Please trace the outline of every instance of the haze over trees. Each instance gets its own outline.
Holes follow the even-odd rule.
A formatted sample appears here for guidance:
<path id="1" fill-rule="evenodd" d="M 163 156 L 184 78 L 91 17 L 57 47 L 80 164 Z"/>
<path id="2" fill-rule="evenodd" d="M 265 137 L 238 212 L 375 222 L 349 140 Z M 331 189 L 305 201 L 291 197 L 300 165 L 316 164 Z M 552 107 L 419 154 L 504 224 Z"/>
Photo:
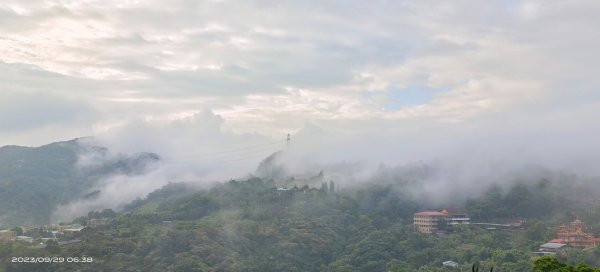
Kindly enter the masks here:
<path id="1" fill-rule="evenodd" d="M 157 155 L 149 153 L 136 154 L 130 157 L 124 156 L 109 157 L 107 148 L 92 146 L 85 143 L 85 139 L 74 140 L 54 143 L 38 147 L 5 146 L 0 148 L 0 226 L 13 226 L 27 224 L 36 224 L 41 225 L 50 223 L 52 215 L 60 204 L 64 204 L 81 199 L 88 199 L 97 197 L 101 192 L 92 188 L 102 179 L 116 174 L 127 175 L 138 175 L 144 172 L 146 167 L 151 163 L 160 160 Z M 81 159 L 85 156 L 95 157 L 95 165 L 83 165 Z"/>
<path id="2" fill-rule="evenodd" d="M 463 208 L 477 221 L 491 221 L 510 218 L 526 218 L 525 229 L 521 231 L 503 231 L 464 226 L 451 227 L 446 235 L 424 235 L 413 230 L 412 215 L 419 210 L 442 208 L 431 202 L 408 192 L 413 182 L 399 178 L 373 180 L 350 188 L 332 191 L 330 183 L 311 186 L 290 186 L 288 190 L 280 190 L 277 181 L 255 177 L 243 180 L 233 180 L 216 185 L 209 189 L 195 189 L 188 184 L 171 183 L 141 199 L 132 202 L 117 216 L 111 211 L 94 211 L 75 221 L 84 222 L 93 218 L 112 218 L 108 224 L 86 229 L 74 237 L 84 242 L 57 247 L 49 244 L 45 249 L 32 249 L 17 243 L 0 243 L 0 256 L 6 271 L 69 271 L 76 269 L 84 271 L 270 271 L 449 271 L 440 264 L 448 260 L 459 262 L 461 271 L 469 271 L 474 263 L 484 272 L 493 267 L 495 271 L 550 271 L 550 266 L 567 271 L 595 271 L 579 263 L 584 262 L 592 266 L 600 266 L 600 250 L 575 250 L 550 258 L 536 259 L 530 253 L 552 238 L 558 226 L 576 217 L 590 223 L 592 230 L 600 229 L 600 219 L 594 211 L 600 207 L 587 201 L 588 194 L 599 188 L 595 180 L 576 179 L 569 182 L 560 179 L 561 175 L 549 175 L 511 183 L 508 187 L 501 185 L 490 186 L 484 193 L 450 203 L 457 208 Z M 56 255 L 92 256 L 94 264 L 11 264 L 9 256 L 51 256 Z"/>

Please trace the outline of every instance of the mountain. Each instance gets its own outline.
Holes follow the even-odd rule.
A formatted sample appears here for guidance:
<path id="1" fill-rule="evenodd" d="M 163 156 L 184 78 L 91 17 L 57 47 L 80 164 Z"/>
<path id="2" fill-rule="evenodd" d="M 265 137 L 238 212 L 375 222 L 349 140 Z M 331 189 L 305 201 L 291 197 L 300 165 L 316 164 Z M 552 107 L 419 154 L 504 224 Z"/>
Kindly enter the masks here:
<path id="1" fill-rule="evenodd" d="M 0 226 L 10 226 L 26 224 L 45 224 L 49 222 L 50 215 L 57 205 L 66 203 L 79 198 L 93 196 L 93 192 L 89 191 L 92 186 L 103 177 L 116 174 L 136 175 L 144 172 L 147 165 L 160 159 L 156 154 L 142 153 L 129 156 L 119 155 L 110 157 L 108 148 L 92 145 L 87 137 L 73 140 L 53 143 L 38 147 L 8 146 L 0 147 Z M 87 158 L 86 162 L 82 164 L 82 158 Z"/>
<path id="2" fill-rule="evenodd" d="M 170 183 L 116 212 L 111 210 L 93 211 L 72 221 L 87 227 L 75 232 L 66 232 L 54 241 L 47 241 L 51 227 L 22 229 L 24 235 L 32 237 L 38 247 L 23 241 L 0 242 L 0 271 L 318 271 L 334 272 L 391 271 L 450 271 L 441 264 L 450 260 L 457 263 L 456 271 L 471 271 L 475 264 L 483 271 L 546 271 L 556 271 L 539 267 L 570 267 L 582 262 L 600 267 L 600 249 L 573 249 L 554 258 L 537 258 L 531 254 L 553 238 L 560 226 L 578 219 L 586 224 L 588 232 L 600 237 L 600 202 L 596 201 L 600 188 L 600 179 L 580 177 L 527 167 L 527 175 L 511 174 L 484 185 L 479 191 L 463 186 L 468 198 L 454 197 L 439 203 L 438 194 L 424 195 L 419 186 L 433 193 L 444 189 L 435 177 L 444 176 L 440 166 L 420 165 L 388 168 L 382 166 L 372 178 L 355 184 L 343 183 L 341 190 L 312 183 L 332 173 L 317 166 L 299 179 L 281 170 L 274 154 L 261 163 L 256 174 L 265 176 L 226 181 L 206 188 L 193 183 Z M 149 164 L 161 159 L 154 154 L 144 153 L 128 156 L 113 156 L 108 149 L 88 144 L 86 140 L 73 140 L 35 148 L 9 146 L 1 148 L 0 197 L 1 215 L 16 222 L 47 222 L 47 216 L 57 204 L 80 198 L 94 198 L 100 193 L 93 185 L 104 177 L 115 174 L 142 175 Z M 414 213 L 425 211 L 437 211 L 458 209 L 470 216 L 472 225 L 441 224 L 442 234 L 423 234 L 413 224 Z M 56 263 L 20 263 L 11 260 L 19 256 L 30 256 L 40 260 L 56 256 L 76 257 L 86 262 Z M 487 226 L 519 222 L 515 228 L 505 229 Z M 577 271 L 599 271 L 579 264 Z M 290 184 L 281 188 L 282 181 Z"/>
<path id="3" fill-rule="evenodd" d="M 473 216 L 483 207 L 487 215 L 509 220 L 515 217 L 525 219 L 522 229 L 505 230 L 466 225 L 448 226 L 445 235 L 428 235 L 420 233 L 413 227 L 413 214 L 419 211 L 442 208 L 430 206 L 430 200 L 417 198 L 408 194 L 406 183 L 392 182 L 364 183 L 356 188 L 333 192 L 323 188 L 305 186 L 279 190 L 274 181 L 251 178 L 246 180 L 231 180 L 206 189 L 192 190 L 185 185 L 173 183 L 155 191 L 117 215 L 112 216 L 101 224 L 89 226 L 80 232 L 59 239 L 63 244 L 58 246 L 50 244 L 43 248 L 33 248 L 17 242 L 10 245 L 0 243 L 0 272 L 3 266 L 9 271 L 255 271 L 324 271 L 328 272 L 349 271 L 357 272 L 384 271 L 406 272 L 411 271 L 451 271 L 441 264 L 451 259 L 459 264 L 455 271 L 471 271 L 472 265 L 477 264 L 481 271 L 507 271 L 522 272 L 533 271 L 535 267 L 568 267 L 553 259 L 536 259 L 530 254 L 552 238 L 560 225 L 579 218 L 587 223 L 591 230 L 598 230 L 600 223 L 596 214 L 590 213 L 589 204 L 569 201 L 562 197 L 571 194 L 560 180 L 529 180 L 507 187 L 506 193 L 493 186 L 484 194 L 475 196 L 467 201 L 456 201 L 452 207 L 463 208 Z M 74 256 L 94 259 L 92 263 L 10 263 L 11 256 Z M 557 255 L 559 260 L 572 265 L 584 262 L 596 266 L 600 266 L 600 250 L 574 249 L 565 255 Z M 594 183 L 582 182 L 578 185 L 589 189 L 599 187 Z M 95 216 L 91 214 L 79 222 L 88 222 Z M 523 209 L 523 207 L 539 207 L 545 203 L 544 209 Z M 590 268 L 567 271 L 598 271 Z M 559 271 L 554 269 L 542 269 L 534 271 Z M 480 220 L 494 220 L 482 216 Z"/>

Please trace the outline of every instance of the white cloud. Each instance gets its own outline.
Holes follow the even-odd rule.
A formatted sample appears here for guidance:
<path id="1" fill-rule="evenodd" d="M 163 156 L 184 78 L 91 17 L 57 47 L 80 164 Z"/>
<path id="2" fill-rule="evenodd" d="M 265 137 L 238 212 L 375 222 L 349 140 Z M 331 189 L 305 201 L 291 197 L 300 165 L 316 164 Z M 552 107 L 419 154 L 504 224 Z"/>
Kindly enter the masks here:
<path id="1" fill-rule="evenodd" d="M 148 134 L 163 146 L 162 153 L 171 148 L 169 140 L 177 137 L 188 146 L 196 133 L 179 133 L 171 121 L 188 117 L 206 107 L 222 118 L 217 129 L 233 135 L 258 134 L 274 139 L 309 125 L 346 132 L 402 130 L 406 128 L 431 127 L 426 133 L 440 133 L 432 128 L 446 129 L 445 125 L 468 128 L 483 120 L 503 123 L 502 115 L 525 119 L 533 123 L 552 113 L 572 116 L 576 120 L 587 120 L 589 112 L 572 110 L 597 104 L 600 99 L 597 89 L 600 85 L 596 72 L 600 67 L 600 40 L 596 34 L 600 21 L 596 15 L 600 7 L 596 1 L 454 1 L 441 4 L 435 1 L 351 1 L 310 4 L 304 1 L 204 1 L 178 0 L 167 3 L 155 1 L 4 1 L 0 7 L 0 92 L 3 105 L 20 105 L 22 120 L 36 120 L 40 103 L 55 105 L 69 114 L 50 114 L 36 123 L 11 119 L 13 130 L 2 132 L 2 144 L 39 144 L 78 133 L 106 135 L 111 130 L 124 139 L 146 138 Z M 429 98 L 405 102 L 402 91 L 408 88 L 437 90 Z M 50 92 L 54 98 L 51 103 L 22 100 L 23 95 L 43 98 Z M 0 115 L 7 116 L 15 109 L 0 107 Z M 555 133 L 565 124 L 551 122 Z M 137 127 L 143 132 L 118 128 Z M 52 133 L 30 133 L 44 130 Z"/>

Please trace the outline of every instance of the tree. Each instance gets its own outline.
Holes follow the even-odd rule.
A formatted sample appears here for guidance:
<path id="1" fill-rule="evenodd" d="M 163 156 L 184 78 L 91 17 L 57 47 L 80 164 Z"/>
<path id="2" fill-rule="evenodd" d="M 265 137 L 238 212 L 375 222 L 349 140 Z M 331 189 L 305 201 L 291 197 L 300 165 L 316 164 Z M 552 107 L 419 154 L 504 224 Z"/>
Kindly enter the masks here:
<path id="1" fill-rule="evenodd" d="M 60 252 L 61 249 L 60 248 L 58 242 L 57 242 L 53 240 L 48 240 L 46 243 L 45 249 L 49 252 L 52 253 L 56 253 Z"/>
<path id="2" fill-rule="evenodd" d="M 546 256 L 534 261 L 534 272 L 600 272 L 600 268 L 593 268 L 586 264 L 581 263 L 575 267 L 562 263 L 557 259 L 553 257 Z"/>
<path id="3" fill-rule="evenodd" d="M 327 183 L 326 182 L 322 182 L 321 189 L 321 191 L 326 192 L 328 191 Z"/>
<path id="4" fill-rule="evenodd" d="M 23 235 L 23 229 L 20 227 L 13 227 L 13 228 L 9 230 L 14 231 L 17 236 L 19 236 Z"/>
<path id="5" fill-rule="evenodd" d="M 105 209 L 100 212 L 101 219 L 102 218 L 115 218 L 117 216 L 116 212 L 115 212 L 111 209 Z"/>

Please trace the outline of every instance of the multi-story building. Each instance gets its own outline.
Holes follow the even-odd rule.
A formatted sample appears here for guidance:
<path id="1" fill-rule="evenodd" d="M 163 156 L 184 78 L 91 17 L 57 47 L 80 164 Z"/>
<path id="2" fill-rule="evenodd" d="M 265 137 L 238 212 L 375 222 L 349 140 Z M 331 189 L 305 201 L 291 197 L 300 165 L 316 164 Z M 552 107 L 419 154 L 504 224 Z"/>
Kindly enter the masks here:
<path id="1" fill-rule="evenodd" d="M 436 211 L 426 211 L 424 212 L 419 212 L 414 214 L 414 224 L 417 230 L 418 231 L 425 234 L 430 234 L 438 232 L 439 222 L 442 221 L 446 216 L 446 214 Z"/>
<path id="2" fill-rule="evenodd" d="M 593 234 L 585 232 L 585 224 L 581 220 L 577 219 L 568 225 L 561 225 L 558 230 L 556 234 L 556 240 L 573 247 L 582 248 L 588 248 L 596 246 L 598 242 L 598 240 Z"/>
<path id="3" fill-rule="evenodd" d="M 446 226 L 450 225 L 452 226 L 457 225 L 468 224 L 470 223 L 470 219 L 464 212 L 455 210 L 445 209 L 441 211 L 428 211 L 416 213 L 414 215 L 414 224 L 417 230 L 418 231 L 425 234 L 432 234 L 441 231 L 445 231 L 444 225 Z"/>
<path id="4" fill-rule="evenodd" d="M 454 209 L 445 209 L 441 211 L 441 212 L 447 215 L 445 219 L 448 225 L 457 225 L 470 224 L 470 219 L 467 214 L 463 211 Z"/>

